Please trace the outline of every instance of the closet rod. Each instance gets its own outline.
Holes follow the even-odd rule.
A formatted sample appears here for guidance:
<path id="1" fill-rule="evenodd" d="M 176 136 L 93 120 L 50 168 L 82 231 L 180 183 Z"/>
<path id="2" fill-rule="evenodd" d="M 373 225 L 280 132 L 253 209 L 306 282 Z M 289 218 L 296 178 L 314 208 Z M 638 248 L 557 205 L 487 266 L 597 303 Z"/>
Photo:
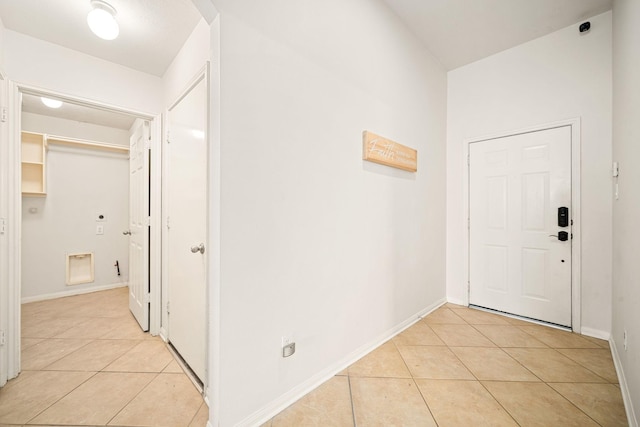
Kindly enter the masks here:
<path id="1" fill-rule="evenodd" d="M 62 145 L 81 146 L 99 149 L 127 153 L 129 152 L 129 147 L 112 144 L 98 142 L 78 139 L 72 138 L 62 137 L 50 135 L 46 135 L 46 139 L 47 143 L 62 144 Z"/>

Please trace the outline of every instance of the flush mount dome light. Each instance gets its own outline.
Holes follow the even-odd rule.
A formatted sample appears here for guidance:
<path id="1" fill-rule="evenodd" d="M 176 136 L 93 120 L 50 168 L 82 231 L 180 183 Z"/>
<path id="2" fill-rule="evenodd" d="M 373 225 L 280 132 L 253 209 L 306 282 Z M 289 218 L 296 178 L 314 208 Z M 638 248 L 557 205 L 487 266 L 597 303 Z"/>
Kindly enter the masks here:
<path id="1" fill-rule="evenodd" d="M 44 97 L 41 97 L 41 100 L 44 105 L 50 108 L 56 109 L 61 107 L 62 105 L 62 101 L 58 100 L 56 100 Z"/>
<path id="2" fill-rule="evenodd" d="M 104 1 L 100 0 L 91 0 L 92 9 L 87 16 L 87 22 L 91 30 L 99 37 L 106 40 L 113 40 L 119 35 L 119 27 L 115 18 L 116 10 L 110 5 Z"/>

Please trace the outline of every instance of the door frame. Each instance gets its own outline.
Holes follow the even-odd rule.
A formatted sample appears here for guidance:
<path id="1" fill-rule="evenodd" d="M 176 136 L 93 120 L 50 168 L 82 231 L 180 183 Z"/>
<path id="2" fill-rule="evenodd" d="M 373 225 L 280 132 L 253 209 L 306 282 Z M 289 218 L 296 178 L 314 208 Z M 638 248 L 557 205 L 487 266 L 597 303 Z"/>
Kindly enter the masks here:
<path id="1" fill-rule="evenodd" d="M 1 200 L 0 211 L 6 218 L 7 251 L 0 257 L 0 264 L 7 267 L 0 280 L 0 294 L 8 296 L 0 304 L 0 312 L 8 313 L 5 335 L 6 343 L 0 349 L 6 356 L 6 364 L 7 380 L 14 378 L 20 373 L 20 358 L 21 268 L 22 264 L 21 255 L 22 212 L 21 173 L 20 163 L 21 157 L 21 94 L 25 93 L 40 96 L 47 96 L 88 107 L 134 116 L 150 122 L 151 145 L 160 154 L 161 150 L 160 138 L 162 127 L 162 116 L 134 110 L 97 101 L 73 96 L 38 87 L 7 80 L 8 89 L 7 115 L 8 135 L 6 147 L 1 162 L 6 174 L 6 199 Z M 150 334 L 158 335 L 160 323 L 160 229 L 159 225 L 160 215 L 161 155 L 155 155 L 151 159 L 151 220 L 150 239 L 158 243 L 149 247 L 151 300 L 150 313 Z M 3 371 L 0 375 L 0 380 L 4 379 Z"/>
<path id="2" fill-rule="evenodd" d="M 205 313 L 206 322 L 205 327 L 205 374 L 201 380 L 203 384 L 203 391 L 206 399 L 210 396 L 210 367 L 211 353 L 209 340 L 211 331 L 209 319 L 211 314 L 210 302 L 212 297 L 210 267 L 212 258 L 216 256 L 217 251 L 213 251 L 210 244 L 212 227 L 211 210 L 211 178 L 213 174 L 211 158 L 215 151 L 212 146 L 211 125 L 211 94 L 210 61 L 206 61 L 204 65 L 186 84 L 184 88 L 176 98 L 166 109 L 164 115 L 164 126 L 162 138 L 163 148 L 162 153 L 162 178 L 161 237 L 163 242 L 169 242 L 167 222 L 168 210 L 168 169 L 167 152 L 164 148 L 168 141 L 168 116 L 170 111 L 183 99 L 187 96 L 194 87 L 202 81 L 205 82 L 206 101 L 205 124 L 205 141 L 207 145 L 207 170 L 206 185 L 207 203 L 205 241 L 206 252 L 205 273 L 205 298 L 206 302 Z M 161 271 L 162 292 L 161 311 L 161 322 L 159 333 L 164 341 L 169 342 L 170 330 L 170 323 L 167 306 L 169 294 L 168 247 L 163 245 L 161 251 L 162 266 Z"/>
<path id="3" fill-rule="evenodd" d="M 464 212 L 463 237 L 465 245 L 463 249 L 465 276 L 467 280 L 466 305 L 470 302 L 470 209 L 469 154 L 470 144 L 501 138 L 569 126 L 571 130 L 571 194 L 572 208 L 571 219 L 573 220 L 571 246 L 571 308 L 572 330 L 581 334 L 581 206 L 580 202 L 581 188 L 580 182 L 581 172 L 581 119 L 579 117 L 570 119 L 522 128 L 510 131 L 498 132 L 478 137 L 465 139 L 463 143 L 463 153 L 464 171 L 463 180 Z"/>

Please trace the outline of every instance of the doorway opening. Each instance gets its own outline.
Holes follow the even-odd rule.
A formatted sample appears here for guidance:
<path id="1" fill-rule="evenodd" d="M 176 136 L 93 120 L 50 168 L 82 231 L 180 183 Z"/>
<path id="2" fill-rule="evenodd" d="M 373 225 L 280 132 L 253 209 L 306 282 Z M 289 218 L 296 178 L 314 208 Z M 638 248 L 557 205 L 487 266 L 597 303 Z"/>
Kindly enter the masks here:
<path id="1" fill-rule="evenodd" d="M 580 147 L 579 118 L 470 140 L 466 144 L 468 162 L 466 184 L 467 202 L 468 282 L 468 304 L 552 324 L 580 333 Z"/>
<path id="2" fill-rule="evenodd" d="M 194 375 L 196 385 L 206 384 L 208 365 L 208 308 L 209 291 L 207 285 L 208 260 L 210 255 L 208 234 L 209 230 L 208 178 L 209 174 L 209 130 L 208 126 L 209 106 L 209 68 L 208 63 L 196 75 L 167 110 L 165 123 L 167 135 L 163 149 L 163 225 L 163 281 L 163 306 L 165 310 L 161 333 Z"/>
<path id="3" fill-rule="evenodd" d="M 20 330 L 20 303 L 38 301 L 129 286 L 129 195 L 129 153 L 131 136 L 142 124 L 146 125 L 148 138 L 147 148 L 159 145 L 160 118 L 142 113 L 80 99 L 41 89 L 12 84 L 13 111 L 19 112 L 11 122 L 11 138 L 19 173 L 13 187 L 15 216 L 22 242 L 15 241 L 16 279 L 13 292 L 16 297 L 18 312 L 10 320 Z M 159 257 L 152 254 L 141 269 L 153 274 L 146 281 L 147 295 L 157 295 L 145 301 L 151 308 L 147 315 L 147 330 L 157 336 L 160 322 L 160 289 L 158 285 L 160 264 Z M 157 163 L 157 177 L 147 178 L 143 189 L 159 192 L 160 149 L 148 164 Z M 149 216 L 159 218 L 160 200 L 152 198 L 145 209 Z M 50 111 L 41 101 L 42 97 L 64 103 L 63 107 Z M 159 227 L 151 227 L 146 240 L 159 240 Z M 18 352 L 9 378 L 16 376 L 20 370 Z M 20 351 L 19 340 L 15 347 Z"/>

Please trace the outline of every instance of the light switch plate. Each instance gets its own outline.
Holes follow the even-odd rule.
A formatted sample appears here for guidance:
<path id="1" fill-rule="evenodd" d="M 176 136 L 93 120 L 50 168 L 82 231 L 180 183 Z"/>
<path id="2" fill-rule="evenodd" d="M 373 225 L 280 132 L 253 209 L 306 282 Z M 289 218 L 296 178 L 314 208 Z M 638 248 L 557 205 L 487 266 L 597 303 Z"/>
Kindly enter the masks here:
<path id="1" fill-rule="evenodd" d="M 104 226 L 102 225 L 97 225 L 96 228 L 96 235 L 103 235 L 104 233 Z"/>

